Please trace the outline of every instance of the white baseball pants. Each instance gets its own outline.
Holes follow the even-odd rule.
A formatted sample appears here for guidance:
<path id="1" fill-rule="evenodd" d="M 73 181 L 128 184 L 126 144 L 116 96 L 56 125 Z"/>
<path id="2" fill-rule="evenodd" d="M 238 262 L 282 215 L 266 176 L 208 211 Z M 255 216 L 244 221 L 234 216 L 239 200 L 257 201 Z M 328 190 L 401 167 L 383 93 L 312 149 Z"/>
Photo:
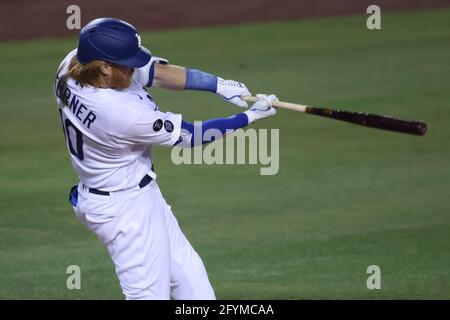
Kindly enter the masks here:
<path id="1" fill-rule="evenodd" d="M 116 273 L 126 299 L 169 299 L 186 300 L 201 299 L 206 300 L 215 299 L 215 295 L 208 278 L 205 268 L 201 259 L 183 234 L 174 215 L 162 195 L 156 182 L 152 181 L 145 188 L 113 193 L 108 196 L 93 194 L 82 188 L 81 183 L 78 188 L 78 205 L 74 208 L 77 216 L 82 223 L 98 237 L 102 244 L 106 246 L 115 265 Z"/>

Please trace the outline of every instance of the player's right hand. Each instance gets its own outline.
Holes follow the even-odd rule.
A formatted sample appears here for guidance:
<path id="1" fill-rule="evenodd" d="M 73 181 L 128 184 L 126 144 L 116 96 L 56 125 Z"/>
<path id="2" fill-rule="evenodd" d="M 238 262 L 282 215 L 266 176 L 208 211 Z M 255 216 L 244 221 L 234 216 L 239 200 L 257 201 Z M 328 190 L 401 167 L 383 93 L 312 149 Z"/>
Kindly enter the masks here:
<path id="1" fill-rule="evenodd" d="M 258 120 L 272 116 L 276 114 L 276 109 L 272 105 L 274 101 L 278 101 L 278 98 L 274 95 L 257 94 L 256 97 L 258 99 L 249 110 L 245 111 L 248 117 L 250 123 L 254 122 Z"/>

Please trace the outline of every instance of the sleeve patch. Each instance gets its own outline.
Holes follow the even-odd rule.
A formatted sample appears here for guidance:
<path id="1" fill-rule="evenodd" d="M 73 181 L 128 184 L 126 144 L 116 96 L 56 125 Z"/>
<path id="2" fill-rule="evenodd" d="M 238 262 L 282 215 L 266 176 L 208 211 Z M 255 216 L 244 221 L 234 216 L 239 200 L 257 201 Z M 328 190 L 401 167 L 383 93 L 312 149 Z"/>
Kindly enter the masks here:
<path id="1" fill-rule="evenodd" d="M 171 132 L 174 130 L 174 126 L 172 122 L 168 120 L 164 121 L 164 127 L 166 131 L 170 133 Z"/>
<path id="2" fill-rule="evenodd" d="M 153 125 L 153 129 L 155 132 L 159 132 L 162 128 L 163 126 L 163 121 L 161 119 L 157 119 L 154 123 Z M 165 127 L 165 123 L 164 121 L 164 125 Z M 172 125 L 172 129 L 173 131 L 173 127 Z"/>

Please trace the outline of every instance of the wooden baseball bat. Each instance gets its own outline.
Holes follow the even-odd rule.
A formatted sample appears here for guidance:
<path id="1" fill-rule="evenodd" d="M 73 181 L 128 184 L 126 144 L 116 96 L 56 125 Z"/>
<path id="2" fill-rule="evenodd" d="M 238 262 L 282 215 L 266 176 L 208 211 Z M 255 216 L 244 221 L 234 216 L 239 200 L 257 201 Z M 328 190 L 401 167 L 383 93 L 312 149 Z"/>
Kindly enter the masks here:
<path id="1" fill-rule="evenodd" d="M 414 120 L 401 119 L 386 115 L 380 115 L 368 113 L 346 111 L 323 108 L 313 107 L 310 106 L 280 101 L 274 101 L 273 107 L 278 108 L 282 108 L 315 115 L 329 118 L 369 127 L 374 128 L 423 136 L 427 131 L 427 125 L 425 122 Z M 257 98 L 253 96 L 243 96 L 242 99 L 248 102 L 256 102 Z"/>

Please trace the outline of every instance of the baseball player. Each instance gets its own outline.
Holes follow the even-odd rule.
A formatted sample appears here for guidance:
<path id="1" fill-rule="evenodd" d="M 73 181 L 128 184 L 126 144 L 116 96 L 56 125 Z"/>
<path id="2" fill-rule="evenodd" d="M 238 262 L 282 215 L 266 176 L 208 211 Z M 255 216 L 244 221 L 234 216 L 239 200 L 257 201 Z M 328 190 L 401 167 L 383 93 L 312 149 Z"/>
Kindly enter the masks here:
<path id="1" fill-rule="evenodd" d="M 70 194 L 70 201 L 79 220 L 98 237 L 102 244 L 106 246 L 115 266 L 116 273 L 126 299 L 216 299 L 201 259 L 185 237 L 158 187 L 152 157 L 152 145 L 191 147 L 195 145 L 209 142 L 197 134 L 214 128 L 222 133 L 244 127 L 255 121 L 274 115 L 277 111 L 270 105 L 276 100 L 275 96 L 257 95 L 258 101 L 248 110 L 228 118 L 214 119 L 202 122 L 200 128 L 196 128 L 179 114 L 161 111 L 145 88 L 154 87 L 177 90 L 201 90 L 216 93 L 228 101 L 241 107 L 248 106 L 239 97 L 251 94 L 244 84 L 230 80 L 225 80 L 201 71 L 168 64 L 167 60 L 153 56 L 146 48 L 142 47 L 139 33 L 133 26 L 122 20 L 110 18 L 101 18 L 92 21 L 81 30 L 78 47 L 65 57 L 58 69 L 54 88 L 65 138 L 73 167 L 79 178 L 79 184 L 73 187 Z"/>

